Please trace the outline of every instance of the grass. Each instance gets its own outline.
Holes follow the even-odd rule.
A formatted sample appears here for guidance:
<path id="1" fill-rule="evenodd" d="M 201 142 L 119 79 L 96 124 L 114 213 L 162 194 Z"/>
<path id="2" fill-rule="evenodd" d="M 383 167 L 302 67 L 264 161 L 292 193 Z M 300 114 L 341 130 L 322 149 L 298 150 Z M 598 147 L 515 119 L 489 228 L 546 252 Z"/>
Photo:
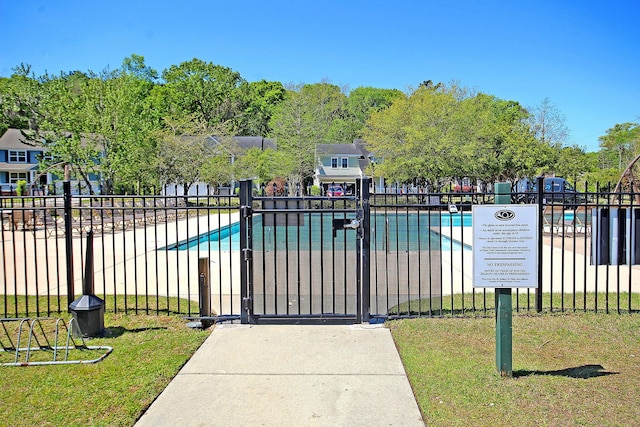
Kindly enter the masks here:
<path id="1" fill-rule="evenodd" d="M 167 315 L 180 314 L 197 315 L 199 311 L 198 303 L 174 297 L 162 297 L 139 295 L 118 296 L 97 294 L 105 303 L 105 311 L 109 312 L 129 314 L 152 314 Z M 0 295 L 0 317 L 8 317 L 15 318 L 52 316 L 61 317 L 60 313 L 67 314 L 68 303 L 66 296 L 55 296 L 45 297 Z"/>
<path id="2" fill-rule="evenodd" d="M 640 345 L 640 317 L 636 315 L 612 315 L 589 313 L 566 314 L 515 315 L 513 319 L 513 362 L 514 378 L 501 378 L 497 372 L 495 357 L 495 320 L 491 318 L 414 319 L 389 322 L 390 328 L 427 426 L 473 426 L 544 426 L 616 426 L 637 425 L 640 415 Z"/>
<path id="3" fill-rule="evenodd" d="M 495 364 L 495 321 L 491 314 L 485 317 L 482 312 L 466 317 L 398 320 L 388 323 L 426 423 L 430 426 L 455 426 L 459 425 L 496 426 L 585 425 L 610 426 L 637 425 L 640 414 L 640 317 L 636 314 L 605 314 L 591 311 L 573 313 L 513 314 L 513 379 L 499 377 Z M 175 314 L 148 315 L 139 310 L 137 315 L 108 311 L 105 315 L 106 337 L 85 341 L 89 345 L 113 346 L 114 352 L 98 364 L 18 367 L 0 367 L 0 425 L 38 426 L 131 426 L 176 374 L 206 338 L 210 332 L 187 329 L 183 319 Z M 448 297 L 441 302 L 449 314 L 461 314 L 462 297 L 455 296 L 451 307 Z M 171 300 L 169 314 L 177 308 L 177 300 Z M 586 295 L 587 301 L 595 301 L 597 295 Z M 637 295 L 632 295 L 633 306 L 638 307 Z M 23 300 L 17 311 L 25 311 Z M 187 307 L 189 302 L 181 301 L 181 307 Z M 493 302 L 492 294 L 487 300 Z"/>
<path id="4" fill-rule="evenodd" d="M 105 337 L 86 340 L 88 346 L 113 346 L 113 352 L 102 361 L 94 364 L 85 364 L 18 367 L 0 367 L 0 425 L 23 426 L 87 426 L 131 426 L 166 386 L 206 338 L 210 332 L 188 329 L 183 318 L 172 315 L 128 315 L 121 313 L 106 312 L 104 321 L 106 332 Z M 0 362 L 14 361 L 3 358 Z"/>

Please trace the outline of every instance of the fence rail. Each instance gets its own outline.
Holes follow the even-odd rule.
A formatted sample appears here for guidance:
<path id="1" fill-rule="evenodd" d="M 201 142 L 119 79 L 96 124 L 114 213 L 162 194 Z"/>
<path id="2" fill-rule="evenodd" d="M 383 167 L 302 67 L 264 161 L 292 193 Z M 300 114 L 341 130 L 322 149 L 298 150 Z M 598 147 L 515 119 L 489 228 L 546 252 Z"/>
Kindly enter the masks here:
<path id="1" fill-rule="evenodd" d="M 241 213 L 240 199 L 235 195 L 132 195 L 128 196 L 72 195 L 70 191 L 61 196 L 19 197 L 1 197 L 0 316 L 7 317 L 50 316 L 64 311 L 82 288 L 86 247 L 85 237 L 88 231 L 94 232 L 94 282 L 96 295 L 104 299 L 107 309 L 126 312 L 198 314 L 199 286 L 198 262 L 206 257 L 210 264 L 211 311 L 217 315 L 239 316 L 242 312 L 240 281 L 242 256 L 236 240 Z M 473 204 L 495 203 L 495 195 L 488 193 L 430 193 L 414 191 L 370 194 L 371 226 L 371 249 L 377 253 L 372 259 L 370 275 L 371 316 L 380 318 L 487 314 L 495 308 L 493 291 L 473 289 L 470 216 Z M 544 199 L 544 194 L 512 193 L 511 200 L 529 202 L 540 200 L 541 250 L 541 292 L 522 290 L 514 292 L 514 310 L 634 312 L 640 310 L 640 207 L 637 194 L 597 191 L 577 200 L 568 195 L 559 203 Z M 352 208 L 353 196 L 345 197 L 296 197 L 296 209 L 306 213 L 334 208 L 344 210 Z M 438 281 L 440 292 L 421 294 L 419 301 L 403 303 L 400 297 L 389 291 L 390 270 L 407 289 L 415 283 L 424 288 Z M 266 194 L 256 198 L 265 212 L 278 206 L 269 206 Z M 418 277 L 402 269 L 409 264 L 418 266 Z M 398 218 L 416 218 L 415 222 L 403 228 Z M 416 237 L 426 230 L 429 236 L 428 243 Z M 405 247 L 396 240 L 401 233 L 409 246 Z M 439 218 L 431 224 L 428 218 Z"/>

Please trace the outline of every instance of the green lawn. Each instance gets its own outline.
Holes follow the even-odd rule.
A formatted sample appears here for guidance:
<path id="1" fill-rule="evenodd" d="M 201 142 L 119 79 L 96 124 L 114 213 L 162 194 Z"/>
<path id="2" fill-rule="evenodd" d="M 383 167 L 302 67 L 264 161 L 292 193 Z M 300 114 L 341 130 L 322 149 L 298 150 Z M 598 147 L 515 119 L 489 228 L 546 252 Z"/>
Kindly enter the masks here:
<path id="1" fill-rule="evenodd" d="M 524 426 L 557 425 L 622 426 L 637 425 L 640 418 L 640 319 L 638 314 L 579 313 L 565 314 L 515 314 L 513 318 L 513 358 L 514 378 L 507 379 L 499 377 L 495 364 L 495 320 L 489 316 L 400 320 L 387 323 L 395 340 L 418 402 L 428 426 Z M 187 329 L 186 321 L 177 315 L 126 314 L 107 312 L 105 316 L 106 337 L 86 341 L 89 346 L 113 346 L 113 353 L 99 363 L 87 365 L 0 367 L 0 425 L 23 426 L 84 426 L 88 425 L 131 426 L 164 388 L 211 332 Z M 3 354 L 0 362 L 11 361 L 9 355 Z"/>
<path id="2" fill-rule="evenodd" d="M 93 364 L 16 367 L 0 367 L 0 425 L 19 426 L 131 426 L 147 407 L 166 386 L 211 332 L 187 329 L 185 320 L 177 316 L 157 315 L 129 315 L 105 313 L 105 338 L 86 340 L 88 346 L 112 346 L 114 351 L 101 362 Z M 6 353 L 0 353 L 0 362 L 12 362 L 13 358 Z"/>
<path id="3" fill-rule="evenodd" d="M 426 423 L 430 426 L 557 426 L 625 426 L 638 425 L 640 415 L 640 315 L 629 315 L 583 313 L 573 314 L 516 315 L 513 319 L 513 360 L 514 378 L 500 378 L 495 361 L 495 318 L 449 318 L 401 320 L 389 324 Z"/>

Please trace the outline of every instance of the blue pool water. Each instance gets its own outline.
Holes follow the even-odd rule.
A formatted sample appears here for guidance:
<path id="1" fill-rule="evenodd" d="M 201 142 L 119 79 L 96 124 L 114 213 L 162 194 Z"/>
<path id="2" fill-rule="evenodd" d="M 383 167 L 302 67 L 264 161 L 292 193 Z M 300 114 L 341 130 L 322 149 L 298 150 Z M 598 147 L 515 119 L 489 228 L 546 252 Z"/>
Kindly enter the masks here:
<path id="1" fill-rule="evenodd" d="M 470 227 L 472 223 L 471 213 L 437 214 L 411 214 L 371 215 L 371 250 L 403 251 L 412 250 L 463 250 L 462 245 L 442 235 L 439 230 L 457 227 Z M 286 249 L 295 250 L 323 249 L 330 250 L 355 249 L 355 231 L 349 230 L 336 232 L 335 238 L 333 237 L 332 216 L 318 213 L 302 214 L 304 215 L 289 214 L 291 218 L 298 217 L 302 223 L 298 226 L 272 225 L 274 221 L 264 220 L 268 224 L 263 226 L 263 217 L 258 216 L 253 219 L 253 245 L 256 250 Z M 239 223 L 234 223 L 175 245 L 169 248 L 173 250 L 226 251 L 239 249 Z M 334 218 L 344 218 L 342 214 Z M 353 219 L 353 214 L 345 217 Z"/>
<path id="2" fill-rule="evenodd" d="M 168 248 L 174 250 L 198 249 L 202 251 L 215 250 L 219 250 L 226 251 L 239 249 L 240 223 L 233 223 L 199 236 L 180 243 Z"/>
<path id="3" fill-rule="evenodd" d="M 472 215 L 469 211 L 464 213 L 444 214 L 440 216 L 441 222 L 441 227 L 450 227 L 448 226 L 459 227 L 461 226 L 466 227 L 472 227 Z"/>

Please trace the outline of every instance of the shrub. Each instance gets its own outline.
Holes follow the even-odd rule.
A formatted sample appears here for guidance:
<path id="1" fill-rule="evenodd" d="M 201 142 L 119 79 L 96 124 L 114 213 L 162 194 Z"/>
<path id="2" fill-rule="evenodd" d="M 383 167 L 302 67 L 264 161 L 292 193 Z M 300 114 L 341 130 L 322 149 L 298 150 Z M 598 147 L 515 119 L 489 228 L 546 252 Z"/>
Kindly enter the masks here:
<path id="1" fill-rule="evenodd" d="M 21 180 L 17 182 L 16 194 L 19 196 L 22 196 L 27 195 L 27 183 L 25 180 Z"/>
<path id="2" fill-rule="evenodd" d="M 286 180 L 283 178 L 275 178 L 266 185 L 265 192 L 267 196 L 284 196 L 286 193 Z"/>

